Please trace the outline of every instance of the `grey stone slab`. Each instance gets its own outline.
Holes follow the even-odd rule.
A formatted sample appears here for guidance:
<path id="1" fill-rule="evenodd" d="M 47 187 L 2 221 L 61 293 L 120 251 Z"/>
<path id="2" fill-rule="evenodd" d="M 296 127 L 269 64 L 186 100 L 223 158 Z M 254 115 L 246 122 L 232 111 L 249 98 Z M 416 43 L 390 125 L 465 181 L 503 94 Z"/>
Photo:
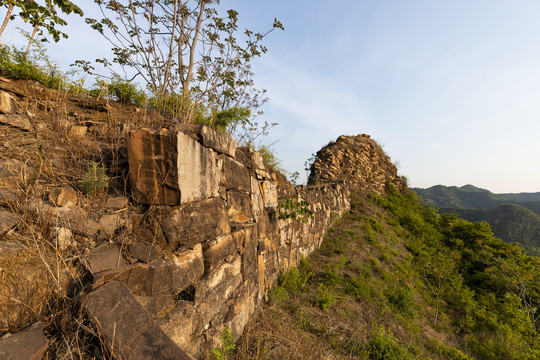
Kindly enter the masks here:
<path id="1" fill-rule="evenodd" d="M 14 108 L 12 98 L 7 92 L 1 91 L 0 92 L 0 113 L 7 114 L 11 113 L 12 112 Z"/>
<path id="2" fill-rule="evenodd" d="M 125 217 L 121 214 L 105 214 L 100 217 L 99 223 L 101 228 L 104 232 L 109 238 L 113 237 L 116 230 L 126 225 L 127 221 Z"/>
<path id="3" fill-rule="evenodd" d="M 97 328 L 101 339 L 107 347 L 117 357 L 123 359 L 148 360 L 152 359 L 173 360 L 192 360 L 193 358 L 174 343 L 154 322 L 149 315 L 131 294 L 126 285 L 115 281 L 110 281 L 87 295 L 81 302 L 91 320 Z"/>

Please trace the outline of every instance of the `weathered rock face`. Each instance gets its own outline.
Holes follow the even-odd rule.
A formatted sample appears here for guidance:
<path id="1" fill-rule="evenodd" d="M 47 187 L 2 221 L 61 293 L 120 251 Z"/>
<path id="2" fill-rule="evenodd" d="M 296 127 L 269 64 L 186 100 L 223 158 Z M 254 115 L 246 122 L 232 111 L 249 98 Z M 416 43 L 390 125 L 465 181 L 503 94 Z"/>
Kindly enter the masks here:
<path id="1" fill-rule="evenodd" d="M 176 205 L 180 204 L 180 195 L 178 181 L 178 173 L 176 163 L 178 155 L 175 144 L 177 138 L 167 130 L 163 129 L 158 132 L 145 129 L 141 129 L 137 131 L 129 133 L 127 137 L 130 178 L 133 196 L 140 202 L 154 204 Z"/>
<path id="2" fill-rule="evenodd" d="M 308 184 L 312 184 L 325 183 L 337 181 L 347 181 L 351 187 L 367 193 L 374 192 L 378 194 L 384 193 L 386 184 L 388 181 L 398 188 L 403 187 L 403 181 L 397 174 L 397 169 L 379 145 L 367 135 L 363 134 L 355 136 L 340 136 L 335 142 L 328 145 L 317 152 L 317 160 L 312 164 Z"/>
<path id="3" fill-rule="evenodd" d="M 179 205 L 218 196 L 221 168 L 218 158 L 220 153 L 230 156 L 236 154 L 236 143 L 224 135 L 204 126 L 189 126 L 185 125 L 171 131 L 164 129 L 157 131 L 142 129 L 128 134 L 128 159 L 130 167 L 130 176 L 132 187 L 132 192 L 139 202 L 160 205 Z"/>

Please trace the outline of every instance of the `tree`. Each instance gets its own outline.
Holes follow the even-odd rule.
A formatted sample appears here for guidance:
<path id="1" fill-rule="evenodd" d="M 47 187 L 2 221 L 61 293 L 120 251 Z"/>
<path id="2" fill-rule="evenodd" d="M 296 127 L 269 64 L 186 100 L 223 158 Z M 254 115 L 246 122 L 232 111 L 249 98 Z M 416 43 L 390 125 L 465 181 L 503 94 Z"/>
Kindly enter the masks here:
<path id="1" fill-rule="evenodd" d="M 452 285 L 451 280 L 459 276 L 456 267 L 455 262 L 459 257 L 459 253 L 456 251 L 452 251 L 446 254 L 441 252 L 430 252 L 419 258 L 419 266 L 422 271 L 422 275 L 424 278 L 424 283 L 436 301 L 433 322 L 435 324 L 437 323 L 439 316 L 442 295 Z"/>
<path id="2" fill-rule="evenodd" d="M 130 81 L 140 76 L 154 95 L 158 97 L 181 95 L 187 112 L 181 115 L 187 116 L 201 103 L 213 110 L 219 111 L 235 108 L 257 109 L 264 101 L 264 91 L 255 90 L 249 61 L 268 51 L 260 42 L 271 32 L 276 29 L 283 29 L 282 24 L 275 19 L 271 29 L 263 33 L 255 33 L 247 28 L 242 32 L 246 42 L 241 43 L 238 39 L 238 11 L 228 9 L 225 14 L 220 14 L 218 10 L 219 0 L 94 0 L 99 6 L 103 15 L 103 19 L 86 19 L 87 23 L 105 37 L 111 43 L 114 56 L 111 62 L 105 58 L 96 60 L 112 72 L 113 76 L 121 75 L 114 68 L 115 64 L 119 66 L 125 79 Z M 94 70 L 88 61 L 80 61 L 76 62 L 90 73 Z"/>
<path id="3" fill-rule="evenodd" d="M 57 9 L 59 9 L 66 14 L 76 13 L 83 17 L 83 12 L 79 7 L 69 0 L 45 0 L 45 5 L 41 5 L 33 0 L 0 0 L 0 6 L 4 6 L 8 9 L 2 25 L 0 29 L 0 36 L 1 36 L 9 21 L 14 19 L 15 15 L 12 14 L 15 7 L 20 9 L 19 15 L 25 22 L 29 22 L 33 27 L 33 31 L 30 37 L 26 52 L 28 53 L 31 44 L 39 29 L 43 28 L 47 30 L 48 34 L 52 36 L 55 42 L 59 41 L 61 37 L 68 38 L 67 34 L 59 30 L 57 26 L 63 26 L 68 25 L 66 21 L 59 17 Z M 42 30 L 39 35 L 43 35 Z"/>

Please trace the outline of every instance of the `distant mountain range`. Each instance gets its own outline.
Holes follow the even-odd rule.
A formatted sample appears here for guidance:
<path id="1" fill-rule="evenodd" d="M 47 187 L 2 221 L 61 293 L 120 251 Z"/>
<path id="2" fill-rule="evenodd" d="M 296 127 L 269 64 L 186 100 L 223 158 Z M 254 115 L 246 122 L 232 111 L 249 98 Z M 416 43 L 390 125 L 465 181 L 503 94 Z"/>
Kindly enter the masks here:
<path id="1" fill-rule="evenodd" d="M 474 222 L 485 221 L 490 224 L 495 236 L 509 243 L 516 242 L 520 244 L 529 255 L 540 256 L 540 192 L 532 193 L 517 193 L 495 194 L 487 190 L 470 185 L 466 185 L 462 187 L 437 185 L 426 189 L 412 188 L 427 204 L 439 208 L 439 213 L 455 213 L 466 220 Z"/>

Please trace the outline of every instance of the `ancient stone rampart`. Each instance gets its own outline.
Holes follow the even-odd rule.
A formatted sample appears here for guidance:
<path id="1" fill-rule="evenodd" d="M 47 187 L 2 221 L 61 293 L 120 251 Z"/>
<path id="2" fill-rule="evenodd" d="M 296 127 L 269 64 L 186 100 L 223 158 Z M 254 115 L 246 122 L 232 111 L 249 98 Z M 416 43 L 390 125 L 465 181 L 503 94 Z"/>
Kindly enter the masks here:
<path id="1" fill-rule="evenodd" d="M 196 358 L 204 358 L 207 350 L 214 347 L 224 328 L 229 328 L 234 336 L 239 336 L 251 315 L 255 312 L 268 290 L 276 281 L 280 271 L 289 269 L 320 246 L 326 231 L 334 219 L 350 208 L 350 192 L 344 182 L 308 187 L 295 187 L 281 174 L 273 172 L 264 165 L 260 154 L 248 148 L 238 148 L 233 140 L 206 127 L 191 125 L 172 130 L 153 131 L 145 129 L 130 132 L 127 139 L 131 190 L 134 198 L 157 209 L 161 229 L 170 252 L 169 258 L 123 265 L 103 273 L 100 281 L 94 285 L 99 291 L 99 283 L 123 283 L 165 334 L 182 349 Z M 280 215 L 279 203 L 290 198 L 293 204 L 305 200 L 314 216 L 294 220 Z M 85 305 L 89 309 L 97 309 L 90 315 L 96 317 L 96 323 L 106 323 L 100 317 L 99 306 Z M 91 300 L 103 302 L 102 296 L 89 295 Z M 114 288 L 114 292 L 125 293 L 125 290 Z"/>
<path id="2" fill-rule="evenodd" d="M 380 195 L 384 193 L 387 183 L 391 183 L 398 189 L 402 188 L 404 184 L 403 180 L 397 173 L 396 167 L 378 144 L 366 134 L 361 134 L 354 136 L 341 136 L 317 152 L 317 156 L 311 168 L 308 184 L 324 183 L 347 180 L 350 187 L 365 193 L 375 193 Z"/>
<path id="3" fill-rule="evenodd" d="M 400 180 L 395 168 L 377 144 L 364 135 L 343 137 L 321 150 L 312 170 L 312 187 L 293 186 L 281 175 L 265 167 L 261 155 L 204 126 L 184 125 L 175 129 L 125 131 L 129 127 L 140 128 L 148 124 L 171 124 L 157 114 L 142 116 L 140 109 L 90 98 L 69 97 L 33 82 L 21 82 L 0 78 L 0 139 L 3 144 L 0 160 L 0 340 L 0 358 L 63 358 L 72 354 L 71 347 L 108 359 L 107 350 L 119 359 L 179 359 L 206 358 L 226 327 L 237 337 L 261 303 L 282 269 L 287 270 L 318 248 L 333 219 L 350 208 L 350 189 L 380 193 L 388 180 L 399 187 Z M 285 217 L 302 208 L 305 200 L 314 217 L 295 219 Z M 131 119 L 128 125 L 119 119 Z"/>

